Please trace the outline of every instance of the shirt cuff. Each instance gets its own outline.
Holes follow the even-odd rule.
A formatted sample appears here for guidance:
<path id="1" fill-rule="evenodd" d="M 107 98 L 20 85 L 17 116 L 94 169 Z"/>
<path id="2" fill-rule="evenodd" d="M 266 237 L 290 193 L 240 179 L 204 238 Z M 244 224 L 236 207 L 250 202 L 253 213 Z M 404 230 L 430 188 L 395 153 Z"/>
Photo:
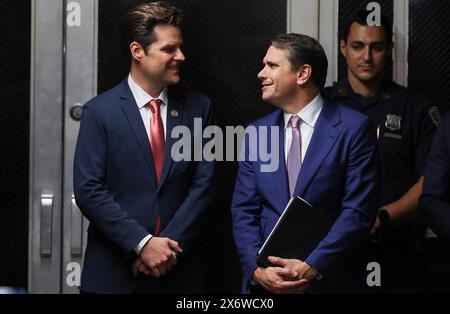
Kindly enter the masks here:
<path id="1" fill-rule="evenodd" d="M 146 244 L 152 237 L 152 235 L 150 234 L 148 235 L 142 239 L 139 243 L 135 248 L 135 253 L 139 256 L 142 249 Z"/>

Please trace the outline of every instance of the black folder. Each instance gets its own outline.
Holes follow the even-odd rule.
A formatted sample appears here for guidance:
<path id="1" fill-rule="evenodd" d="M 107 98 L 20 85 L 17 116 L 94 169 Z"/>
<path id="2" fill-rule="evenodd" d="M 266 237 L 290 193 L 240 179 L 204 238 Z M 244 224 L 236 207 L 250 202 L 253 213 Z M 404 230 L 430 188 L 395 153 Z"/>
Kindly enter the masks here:
<path id="1" fill-rule="evenodd" d="M 306 201 L 299 197 L 296 197 L 291 199 L 275 226 L 258 253 L 257 260 L 258 266 L 267 267 L 271 266 L 268 257 L 273 256 L 280 257 L 286 259 L 298 259 L 304 261 L 320 242 L 328 233 L 332 225 L 325 217 L 325 216 Z"/>

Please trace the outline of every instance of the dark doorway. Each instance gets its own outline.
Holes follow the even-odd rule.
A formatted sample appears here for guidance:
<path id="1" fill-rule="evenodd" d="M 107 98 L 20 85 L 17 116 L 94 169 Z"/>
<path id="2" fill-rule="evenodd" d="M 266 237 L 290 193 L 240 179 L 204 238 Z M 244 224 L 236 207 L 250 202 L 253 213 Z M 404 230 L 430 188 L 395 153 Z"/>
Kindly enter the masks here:
<path id="1" fill-rule="evenodd" d="M 0 11 L 0 41 L 2 45 L 0 52 L 1 67 L 0 76 L 0 145 L 1 149 L 0 160 L 0 286 L 11 286 L 26 289 L 28 281 L 28 216 L 29 152 L 30 112 L 30 60 L 31 38 L 31 0 L 18 0 L 3 2 Z"/>
<path id="2" fill-rule="evenodd" d="M 436 0 L 410 0 L 410 19 L 409 23 L 410 27 L 409 52 L 409 85 L 413 90 L 425 94 L 442 113 L 446 112 L 450 110 L 450 21 L 450 7 L 447 2 Z"/>

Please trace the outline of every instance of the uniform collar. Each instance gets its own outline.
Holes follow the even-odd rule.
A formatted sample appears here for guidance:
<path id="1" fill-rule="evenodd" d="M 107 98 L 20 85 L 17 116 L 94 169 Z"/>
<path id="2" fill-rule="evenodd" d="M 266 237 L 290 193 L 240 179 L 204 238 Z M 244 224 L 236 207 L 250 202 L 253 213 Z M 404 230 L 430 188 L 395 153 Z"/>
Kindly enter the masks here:
<path id="1" fill-rule="evenodd" d="M 381 85 L 375 96 L 369 97 L 364 97 L 354 92 L 347 77 L 343 79 L 341 84 L 338 84 L 338 93 L 340 97 L 347 98 L 362 98 L 366 100 L 365 103 L 369 104 L 369 103 L 373 104 L 379 101 L 384 101 L 392 99 L 392 90 L 393 84 L 392 80 L 384 79 Z"/>

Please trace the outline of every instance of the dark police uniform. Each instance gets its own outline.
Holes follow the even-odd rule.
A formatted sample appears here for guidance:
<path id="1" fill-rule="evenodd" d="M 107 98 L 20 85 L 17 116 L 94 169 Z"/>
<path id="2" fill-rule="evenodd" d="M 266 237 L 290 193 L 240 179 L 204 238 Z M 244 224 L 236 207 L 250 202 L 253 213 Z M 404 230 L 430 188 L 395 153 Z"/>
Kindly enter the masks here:
<path id="1" fill-rule="evenodd" d="M 381 166 L 381 190 L 380 207 L 391 203 L 402 197 L 418 180 L 424 174 L 426 157 L 430 149 L 435 129 L 438 122 L 439 113 L 436 107 L 431 107 L 425 98 L 414 94 L 409 90 L 390 81 L 385 82 L 374 97 L 363 97 L 353 92 L 348 79 L 342 81 L 334 83 L 332 87 L 324 89 L 324 97 L 341 103 L 368 116 L 376 126 L 379 143 Z M 382 282 L 382 292 L 423 292 L 423 276 L 418 247 L 419 239 L 423 239 L 424 228 L 423 223 L 417 222 L 400 226 L 383 228 L 381 242 L 377 244 L 373 244 L 371 258 L 379 261 L 381 266 Z"/>

